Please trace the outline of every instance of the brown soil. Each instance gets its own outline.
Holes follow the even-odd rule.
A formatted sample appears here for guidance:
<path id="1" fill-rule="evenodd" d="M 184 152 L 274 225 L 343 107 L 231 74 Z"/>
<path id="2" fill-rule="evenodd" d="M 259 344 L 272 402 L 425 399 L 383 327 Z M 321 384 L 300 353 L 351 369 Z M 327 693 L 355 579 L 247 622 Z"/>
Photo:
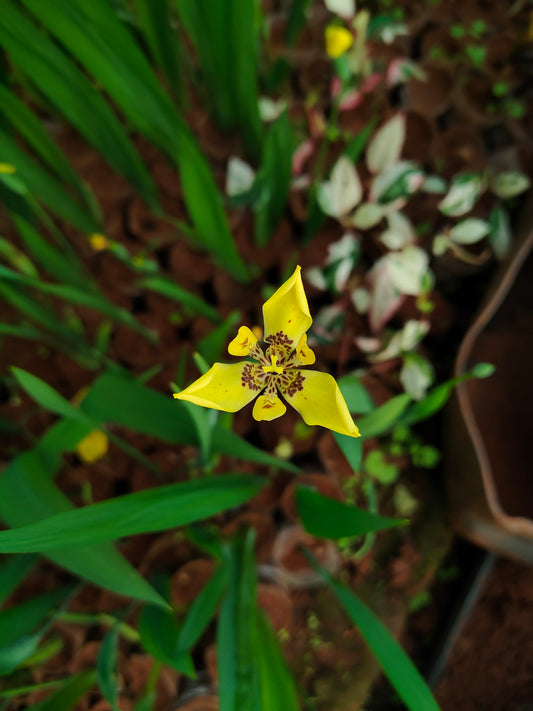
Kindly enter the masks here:
<path id="1" fill-rule="evenodd" d="M 496 563 L 477 604 L 461 635 L 454 646 L 445 672 L 436 689 L 436 697 L 443 711 L 528 711 L 533 703 L 533 568 L 500 558 Z"/>

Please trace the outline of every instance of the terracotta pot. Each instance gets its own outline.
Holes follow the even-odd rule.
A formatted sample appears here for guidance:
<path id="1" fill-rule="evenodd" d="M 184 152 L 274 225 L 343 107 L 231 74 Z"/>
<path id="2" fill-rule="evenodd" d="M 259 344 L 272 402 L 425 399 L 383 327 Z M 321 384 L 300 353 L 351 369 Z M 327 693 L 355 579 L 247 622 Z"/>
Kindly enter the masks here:
<path id="1" fill-rule="evenodd" d="M 459 377 L 479 362 L 491 362 L 497 367 L 495 373 L 487 380 L 471 380 L 460 384 L 457 389 L 457 396 L 448 409 L 447 426 L 447 481 L 453 521 L 459 532 L 479 545 L 520 560 L 533 563 L 533 479 L 531 475 L 531 444 L 533 440 L 533 380 L 531 376 L 531 354 L 533 350 L 533 329 L 531 323 L 533 308 L 533 210 L 531 203 L 518 235 L 516 252 L 503 266 L 486 303 L 463 340 L 456 362 L 455 373 Z"/>

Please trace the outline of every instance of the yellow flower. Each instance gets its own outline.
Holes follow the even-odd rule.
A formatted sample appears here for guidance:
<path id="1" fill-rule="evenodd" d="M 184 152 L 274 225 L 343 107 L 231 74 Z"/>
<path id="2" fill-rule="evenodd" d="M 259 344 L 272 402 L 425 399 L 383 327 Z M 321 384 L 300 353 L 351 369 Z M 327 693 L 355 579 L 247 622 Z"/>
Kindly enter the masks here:
<path id="1" fill-rule="evenodd" d="M 89 240 L 92 248 L 96 251 L 102 251 L 106 249 L 110 246 L 110 242 L 104 235 L 97 233 L 90 235 Z"/>
<path id="2" fill-rule="evenodd" d="M 347 51 L 353 45 L 353 36 L 346 28 L 335 25 L 331 25 L 326 28 L 325 33 L 326 52 L 331 58 L 336 59 Z"/>
<path id="3" fill-rule="evenodd" d="M 8 163 L 0 162 L 0 174 L 13 174 L 16 172 L 16 168 L 12 165 Z"/>
<path id="4" fill-rule="evenodd" d="M 285 413 L 286 407 L 278 393 L 297 410 L 308 425 L 321 425 L 342 434 L 358 437 L 360 432 L 354 423 L 335 379 L 329 374 L 312 370 L 303 370 L 299 367 L 315 363 L 315 355 L 307 345 L 306 333 L 312 322 L 298 265 L 293 275 L 263 304 L 263 310 L 266 353 L 260 348 L 257 338 L 249 328 L 242 326 L 228 348 L 230 354 L 236 356 L 248 356 L 256 362 L 245 361 L 235 364 L 214 363 L 210 370 L 174 397 L 206 407 L 231 412 L 237 411 L 257 397 L 253 410 L 255 420 L 273 420 Z"/>
<path id="5" fill-rule="evenodd" d="M 81 460 L 87 463 L 92 463 L 102 458 L 107 453 L 108 447 L 108 437 L 100 430 L 95 430 L 91 432 L 77 444 L 75 450 Z"/>

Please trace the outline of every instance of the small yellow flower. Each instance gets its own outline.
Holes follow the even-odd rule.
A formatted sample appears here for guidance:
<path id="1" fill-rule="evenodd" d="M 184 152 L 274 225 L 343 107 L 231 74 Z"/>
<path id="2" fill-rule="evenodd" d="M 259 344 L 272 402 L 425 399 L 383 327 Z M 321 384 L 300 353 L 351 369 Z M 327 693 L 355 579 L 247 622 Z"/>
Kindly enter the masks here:
<path id="1" fill-rule="evenodd" d="M 346 28 L 335 25 L 329 25 L 325 31 L 325 36 L 326 52 L 331 58 L 336 59 L 346 52 L 352 45 L 354 40 L 353 35 Z"/>
<path id="2" fill-rule="evenodd" d="M 7 163 L 1 162 L 0 163 L 0 174 L 13 174 L 16 172 L 16 168 L 12 165 Z"/>
<path id="3" fill-rule="evenodd" d="M 78 443 L 75 450 L 81 460 L 87 463 L 92 463 L 102 458 L 108 452 L 108 437 L 100 430 L 94 430 Z"/>
<path id="4" fill-rule="evenodd" d="M 228 348 L 230 355 L 250 357 L 254 362 L 245 361 L 235 364 L 214 363 L 210 370 L 174 397 L 202 406 L 229 412 L 236 412 L 257 397 L 253 410 L 253 417 L 258 421 L 275 419 L 286 413 L 286 407 L 279 394 L 298 411 L 307 425 L 320 425 L 345 435 L 356 437 L 360 436 L 335 379 L 329 374 L 312 370 L 303 370 L 299 367 L 315 363 L 315 355 L 307 344 L 306 332 L 312 323 L 299 266 L 293 274 L 263 305 L 266 354 L 259 345 L 257 338 L 249 328 L 242 326 Z"/>
<path id="5" fill-rule="evenodd" d="M 110 242 L 104 235 L 97 233 L 90 235 L 89 240 L 92 248 L 96 251 L 102 251 L 106 249 L 110 246 Z"/>

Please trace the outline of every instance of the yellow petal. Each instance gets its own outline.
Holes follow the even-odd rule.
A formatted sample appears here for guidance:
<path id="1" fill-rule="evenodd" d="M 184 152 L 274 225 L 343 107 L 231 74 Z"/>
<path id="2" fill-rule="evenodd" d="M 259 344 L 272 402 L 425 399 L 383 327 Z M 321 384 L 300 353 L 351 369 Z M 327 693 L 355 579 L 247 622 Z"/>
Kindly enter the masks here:
<path id="1" fill-rule="evenodd" d="M 330 57 L 334 59 L 345 53 L 353 44 L 353 36 L 346 28 L 334 25 L 326 27 L 325 34 L 326 52 Z"/>
<path id="2" fill-rule="evenodd" d="M 289 387 L 283 394 L 287 401 L 291 405 L 299 412 L 306 424 L 311 425 L 320 425 L 342 434 L 356 437 L 360 436 L 359 430 L 354 423 L 342 394 L 334 378 L 329 374 L 316 371 L 296 370 L 297 376 L 294 381 L 298 387 Z"/>
<path id="3" fill-rule="evenodd" d="M 316 358 L 314 352 L 308 347 L 307 342 L 307 335 L 304 333 L 301 337 L 299 342 L 296 348 L 296 355 L 299 361 L 303 365 L 310 365 L 315 363 Z"/>
<path id="4" fill-rule="evenodd" d="M 241 326 L 236 337 L 231 342 L 228 347 L 228 352 L 234 356 L 247 356 L 257 343 L 257 339 L 253 332 L 247 326 Z"/>
<path id="5" fill-rule="evenodd" d="M 174 394 L 174 398 L 185 400 L 202 406 L 229 412 L 235 412 L 245 406 L 259 393 L 262 388 L 254 379 L 255 369 L 259 367 L 247 362 L 233 364 L 225 364 L 215 363 L 207 372 L 181 392 Z"/>
<path id="6" fill-rule="evenodd" d="M 292 349 L 298 344 L 303 333 L 307 331 L 311 325 L 312 321 L 301 277 L 301 269 L 298 265 L 293 275 L 263 304 L 263 311 L 265 334 L 265 341 L 273 342 L 272 339 L 282 334 L 282 343 L 286 343 L 284 336 L 290 341 L 286 345 Z"/>
<path id="7" fill-rule="evenodd" d="M 252 416 L 258 421 L 264 420 L 271 421 L 283 415 L 286 411 L 286 407 L 279 397 L 273 398 L 261 395 L 257 399 L 254 405 Z"/>
<path id="8" fill-rule="evenodd" d="M 78 443 L 75 449 L 76 452 L 82 461 L 90 463 L 94 462 L 103 457 L 106 453 L 108 449 L 108 437 L 100 430 L 94 430 Z"/>

